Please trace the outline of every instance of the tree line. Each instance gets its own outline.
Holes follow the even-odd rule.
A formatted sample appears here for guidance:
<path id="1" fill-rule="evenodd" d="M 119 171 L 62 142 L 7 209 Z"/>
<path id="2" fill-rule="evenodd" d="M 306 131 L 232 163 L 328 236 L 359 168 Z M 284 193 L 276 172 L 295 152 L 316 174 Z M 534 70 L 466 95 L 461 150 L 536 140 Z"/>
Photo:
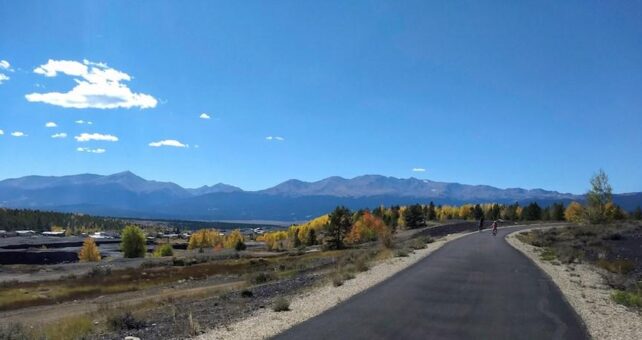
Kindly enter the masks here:
<path id="1" fill-rule="evenodd" d="M 69 233 L 74 234 L 104 230 L 121 230 L 128 224 L 123 221 L 118 219 L 92 216 L 83 214 L 55 212 L 25 209 L 16 209 L 0 208 L 0 229 L 9 231 L 20 230 L 33 230 L 38 232 L 45 231 L 60 230 L 64 229 Z"/>

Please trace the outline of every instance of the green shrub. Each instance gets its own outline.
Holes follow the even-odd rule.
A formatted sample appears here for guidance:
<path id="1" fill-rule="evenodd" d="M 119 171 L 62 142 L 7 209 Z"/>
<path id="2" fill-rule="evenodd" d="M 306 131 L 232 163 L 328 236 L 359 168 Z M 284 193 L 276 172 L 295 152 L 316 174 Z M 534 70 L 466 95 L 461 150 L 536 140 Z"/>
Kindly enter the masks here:
<path id="1" fill-rule="evenodd" d="M 409 242 L 409 247 L 412 249 L 416 250 L 420 249 L 424 249 L 426 248 L 426 244 L 425 240 L 421 239 L 417 238 L 419 239 L 415 239 Z"/>
<path id="2" fill-rule="evenodd" d="M 354 279 L 356 277 L 354 273 L 347 271 L 345 272 L 343 272 L 342 276 L 343 280 L 347 281 L 348 280 Z"/>
<path id="3" fill-rule="evenodd" d="M 398 257 L 408 257 L 409 255 L 407 250 L 405 249 L 400 249 L 396 251 L 395 256 Z"/>
<path id="4" fill-rule="evenodd" d="M 145 257 L 146 251 L 146 240 L 144 235 L 141 229 L 136 226 L 127 226 L 123 231 L 122 235 L 121 248 L 124 254 L 124 258 L 130 258 Z"/>
<path id="5" fill-rule="evenodd" d="M 290 307 L 290 304 L 288 300 L 282 297 L 280 297 L 276 299 L 273 306 L 273 310 L 276 312 L 290 311 L 288 310 L 290 310 L 289 305 Z"/>
<path id="6" fill-rule="evenodd" d="M 540 255 L 540 259 L 544 261 L 552 261 L 558 259 L 554 250 L 550 248 L 545 248 L 543 252 Z"/>
<path id="7" fill-rule="evenodd" d="M 612 299 L 618 303 L 629 307 L 642 308 L 642 291 L 638 290 L 637 292 L 619 291 L 619 290 L 612 294 Z"/>
<path id="8" fill-rule="evenodd" d="M 333 286 L 336 287 L 342 286 L 344 282 L 343 277 L 339 274 L 334 274 L 332 280 Z"/>
<path id="9" fill-rule="evenodd" d="M 154 252 L 154 256 L 157 257 L 173 256 L 173 249 L 171 245 L 166 243 L 156 247 L 155 251 Z"/>

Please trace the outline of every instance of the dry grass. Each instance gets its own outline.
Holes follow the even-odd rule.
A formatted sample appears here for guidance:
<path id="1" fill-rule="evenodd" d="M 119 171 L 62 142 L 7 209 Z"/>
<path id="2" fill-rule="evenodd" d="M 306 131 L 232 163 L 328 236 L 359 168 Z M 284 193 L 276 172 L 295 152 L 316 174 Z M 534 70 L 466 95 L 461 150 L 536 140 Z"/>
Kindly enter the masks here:
<path id="1" fill-rule="evenodd" d="M 7 282 L 0 286 L 0 310 L 10 310 L 33 306 L 44 305 L 117 293 L 141 290 L 178 281 L 184 279 L 201 280 L 213 275 L 245 275 L 267 269 L 272 272 L 281 266 L 284 270 L 275 279 L 283 276 L 294 275 L 300 271 L 325 265 L 329 265 L 343 255 L 344 251 L 324 252 L 310 253 L 297 256 L 282 256 L 265 259 L 251 259 L 245 258 L 222 260 L 200 263 L 196 260 L 186 262 L 195 264 L 183 266 L 159 266 L 151 268 L 138 268 L 118 270 L 112 270 L 107 267 L 97 267 L 88 274 L 80 277 L 69 277 L 59 280 L 32 282 Z"/>

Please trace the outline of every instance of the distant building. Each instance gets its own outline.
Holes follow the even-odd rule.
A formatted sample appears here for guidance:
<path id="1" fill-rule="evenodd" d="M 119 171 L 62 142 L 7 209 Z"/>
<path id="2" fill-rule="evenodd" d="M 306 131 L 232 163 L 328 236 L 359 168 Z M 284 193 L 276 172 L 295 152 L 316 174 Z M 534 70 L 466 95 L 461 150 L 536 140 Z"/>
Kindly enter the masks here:
<path id="1" fill-rule="evenodd" d="M 61 230 L 63 231 L 48 231 L 42 232 L 42 235 L 45 236 L 60 237 L 64 237 L 65 235 L 65 230 Z"/>
<path id="2" fill-rule="evenodd" d="M 32 236 L 36 235 L 36 232 L 32 230 L 17 230 L 15 231 L 18 236 Z"/>
<path id="3" fill-rule="evenodd" d="M 88 236 L 94 239 L 109 239 L 113 238 L 113 237 L 109 235 L 104 232 L 95 232 L 93 233 Z"/>

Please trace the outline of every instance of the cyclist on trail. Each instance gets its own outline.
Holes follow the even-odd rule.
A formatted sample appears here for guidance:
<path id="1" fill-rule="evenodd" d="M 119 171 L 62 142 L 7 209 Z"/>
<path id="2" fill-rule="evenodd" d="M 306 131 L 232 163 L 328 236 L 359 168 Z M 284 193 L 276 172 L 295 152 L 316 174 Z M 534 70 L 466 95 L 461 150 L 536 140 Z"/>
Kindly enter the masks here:
<path id="1" fill-rule="evenodd" d="M 483 228 L 484 221 L 484 217 L 482 216 L 480 219 L 479 225 L 478 226 L 479 232 L 481 232 Z"/>

